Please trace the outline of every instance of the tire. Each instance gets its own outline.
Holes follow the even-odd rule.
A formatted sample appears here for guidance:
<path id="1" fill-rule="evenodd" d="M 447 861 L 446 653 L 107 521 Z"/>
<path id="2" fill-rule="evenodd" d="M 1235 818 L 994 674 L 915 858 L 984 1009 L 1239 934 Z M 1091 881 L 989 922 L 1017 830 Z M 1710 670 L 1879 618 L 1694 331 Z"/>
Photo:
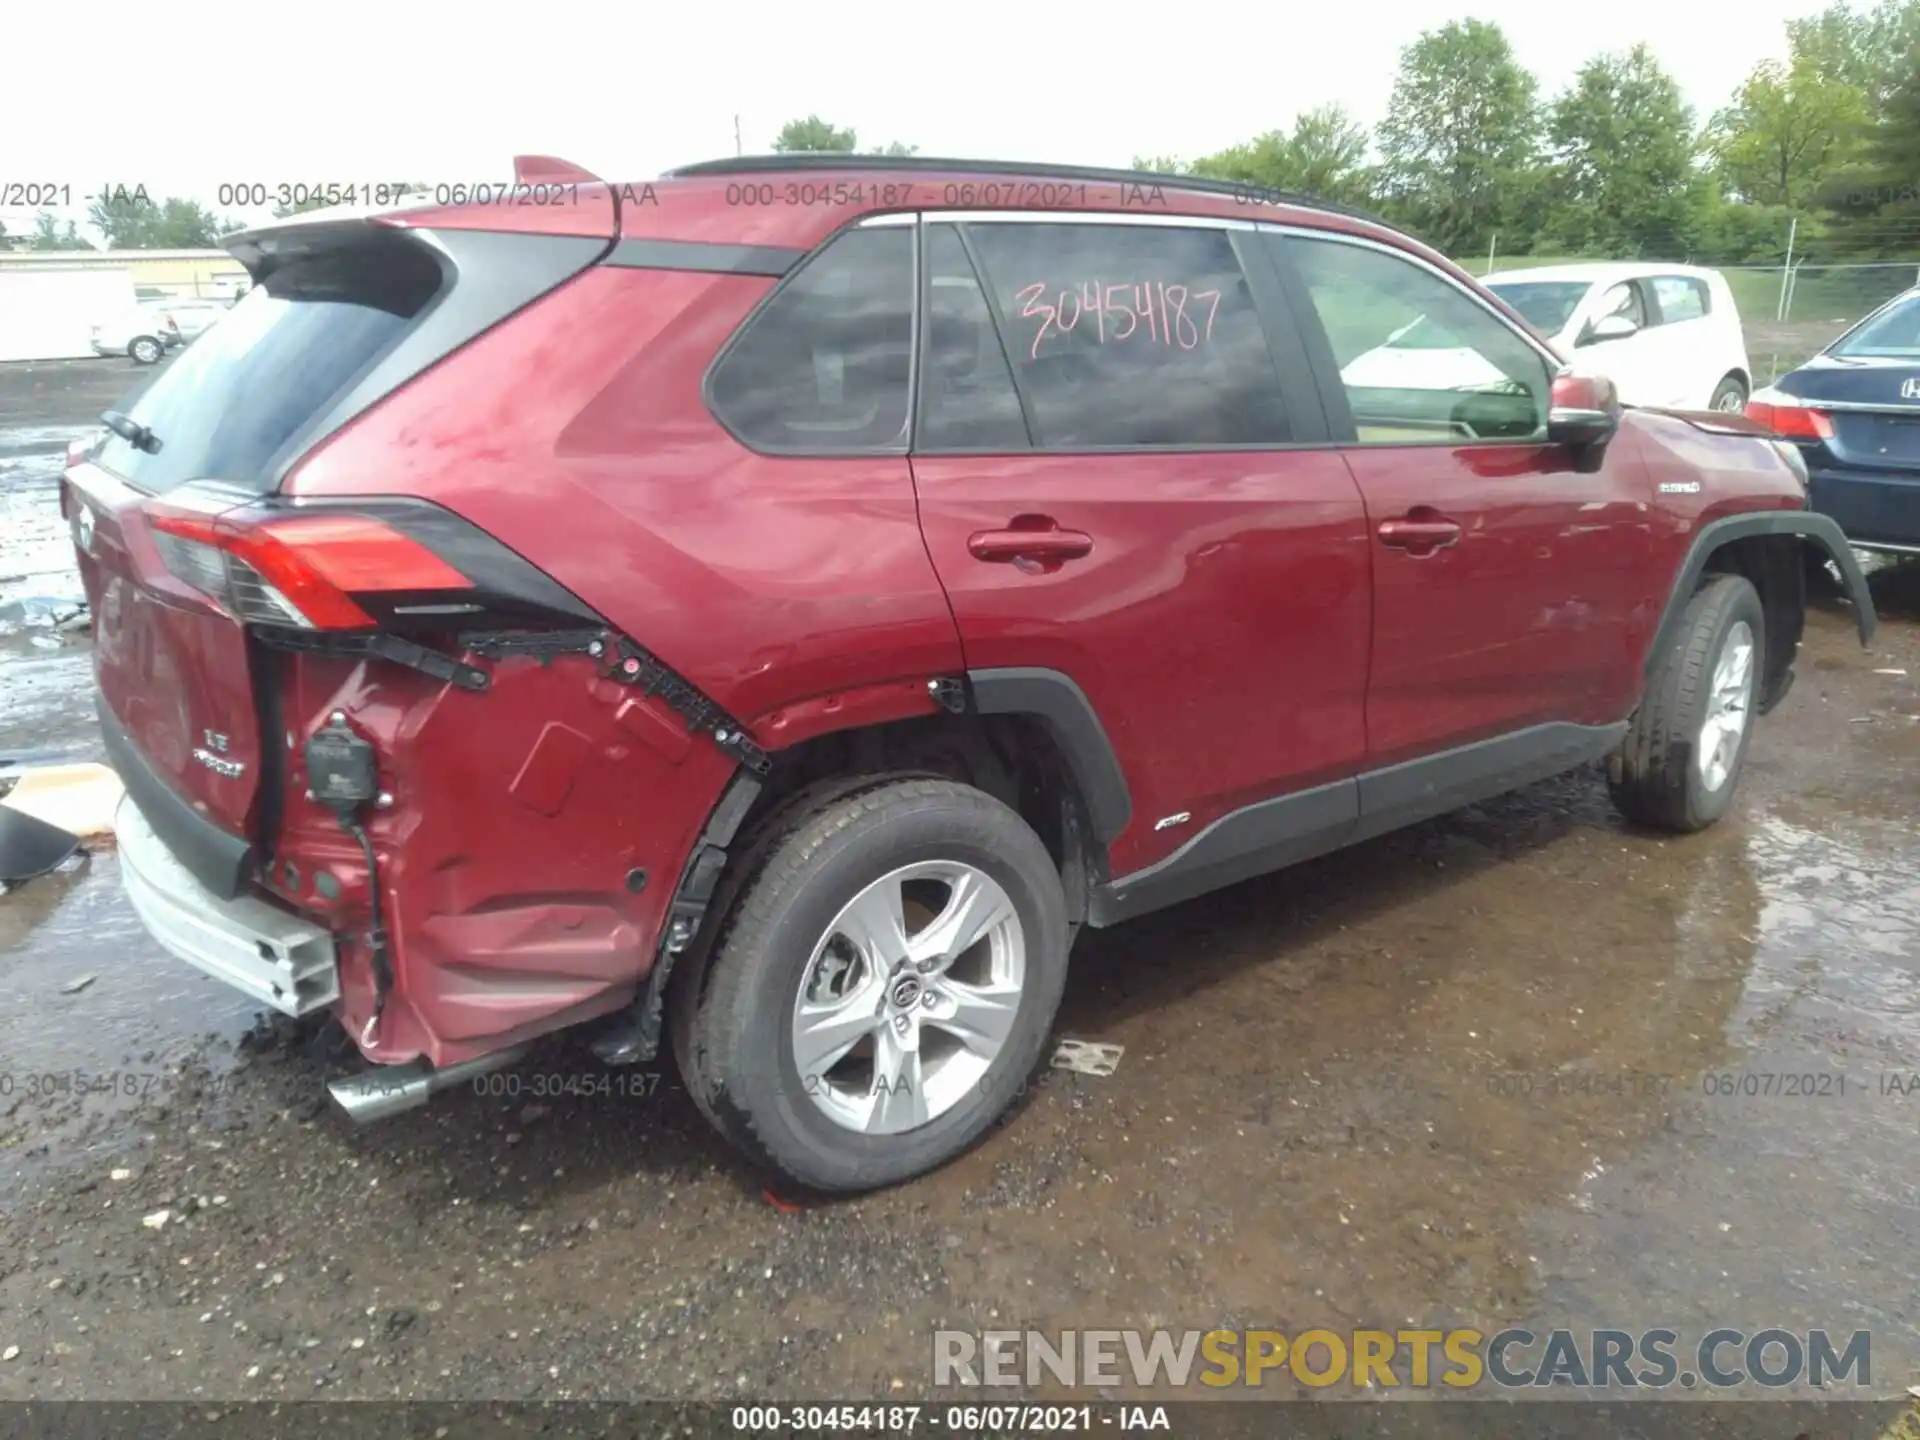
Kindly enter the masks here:
<path id="1" fill-rule="evenodd" d="M 1766 653 L 1764 612 L 1756 589 L 1741 576 L 1710 576 L 1688 603 L 1677 640 L 1660 662 L 1608 775 L 1616 807 L 1633 822 L 1678 833 L 1698 832 L 1718 821 L 1731 806 L 1757 714 L 1759 671 Z M 1729 721 L 1738 720 L 1738 734 L 1729 734 Z M 1745 646 L 1744 670 L 1738 657 Z"/>
<path id="2" fill-rule="evenodd" d="M 1748 388 L 1738 375 L 1729 374 L 1716 386 L 1709 403 L 1709 409 L 1717 411 L 1743 413 L 1749 394 Z"/>
<path id="3" fill-rule="evenodd" d="M 164 347 L 158 339 L 146 336 L 140 336 L 131 341 L 128 351 L 130 357 L 137 363 L 143 365 L 151 365 L 157 363 L 164 353 Z"/>
<path id="4" fill-rule="evenodd" d="M 1015 1098 L 1039 1059 L 1064 987 L 1069 940 L 1058 868 L 1039 838 L 1013 810 L 970 786 L 939 778 L 890 779 L 835 787 L 782 808 L 743 857 L 732 897 L 699 968 L 676 979 L 670 1015 L 678 1064 L 700 1110 L 753 1162 L 818 1192 L 847 1193 L 881 1188 L 928 1172 L 969 1148 Z M 898 944 L 855 942 L 887 930 L 860 919 L 878 895 L 901 896 L 912 961 Z M 937 959 L 939 930 L 965 915 L 992 917 L 979 942 Z M 962 1043 L 971 1016 L 985 1028 Z M 817 1034 L 852 1045 L 836 1053 Z"/>

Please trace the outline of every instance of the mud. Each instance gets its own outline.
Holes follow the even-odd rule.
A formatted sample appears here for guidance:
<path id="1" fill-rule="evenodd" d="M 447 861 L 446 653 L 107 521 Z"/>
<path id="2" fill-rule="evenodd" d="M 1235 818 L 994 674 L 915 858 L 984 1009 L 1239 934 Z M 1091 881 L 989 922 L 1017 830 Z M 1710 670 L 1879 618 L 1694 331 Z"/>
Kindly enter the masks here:
<path id="1" fill-rule="evenodd" d="M 320 1099 L 343 1057 L 328 1031 L 267 1023 L 147 942 L 119 896 L 111 849 L 0 900 L 0 1344 L 0 1398 L 502 1398 L 926 1396 L 934 1328 L 1553 1327 L 1871 1329 L 1876 1393 L 1920 1380 L 1920 1149 L 1920 978 L 1920 572 L 1876 573 L 1884 626 L 1866 654 L 1836 602 L 1811 617 L 1797 688 L 1758 731 L 1736 812 L 1710 833 L 1678 841 L 1629 831 L 1589 770 L 1080 942 L 1057 1032 L 1126 1047 L 1112 1077 L 1047 1072 L 976 1151 L 924 1181 L 857 1201 L 776 1205 L 699 1118 L 668 1068 L 608 1073 L 565 1042 L 423 1111 L 357 1132 Z M 39 711 L 4 710 L 0 754 L 81 713 L 85 653 L 69 675 L 44 679 Z"/>

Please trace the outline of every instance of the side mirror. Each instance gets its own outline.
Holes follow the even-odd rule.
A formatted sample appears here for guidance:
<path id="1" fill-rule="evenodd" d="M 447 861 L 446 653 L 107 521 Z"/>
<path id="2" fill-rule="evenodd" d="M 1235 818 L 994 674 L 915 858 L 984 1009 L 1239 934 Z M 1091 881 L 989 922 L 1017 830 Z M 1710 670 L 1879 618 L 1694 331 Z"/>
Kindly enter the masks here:
<path id="1" fill-rule="evenodd" d="M 1622 314 L 1613 314 L 1601 318 L 1589 326 L 1580 343 L 1585 345 L 1625 339 L 1637 334 L 1640 327 L 1630 318 Z"/>
<path id="2" fill-rule="evenodd" d="M 1607 446 L 1619 429 L 1622 411 L 1614 383 L 1602 376 L 1586 376 L 1563 372 L 1552 380 L 1548 424 L 1548 443 L 1566 446 L 1575 454 L 1575 470 L 1586 475 L 1599 470 Z"/>

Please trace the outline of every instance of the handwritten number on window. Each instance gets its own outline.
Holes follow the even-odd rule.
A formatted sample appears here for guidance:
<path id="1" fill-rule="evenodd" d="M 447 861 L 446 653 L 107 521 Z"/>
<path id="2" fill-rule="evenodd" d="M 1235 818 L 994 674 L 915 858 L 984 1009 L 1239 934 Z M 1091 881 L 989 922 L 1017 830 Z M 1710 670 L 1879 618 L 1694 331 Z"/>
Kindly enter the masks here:
<path id="1" fill-rule="evenodd" d="M 1029 348 L 1030 359 L 1038 360 L 1041 345 L 1049 333 L 1064 335 L 1075 330 L 1083 317 L 1091 313 L 1097 344 L 1122 343 L 1139 334 L 1146 340 L 1189 352 L 1210 341 L 1222 293 L 1217 289 L 1191 291 L 1184 285 L 1159 281 L 1107 283 L 1092 281 L 1051 293 L 1054 303 L 1049 303 L 1049 285 L 1039 281 L 1019 289 L 1015 296 L 1023 319 L 1040 321 Z M 1200 302 L 1206 305 L 1204 322 L 1196 318 Z M 1187 312 L 1191 302 L 1196 314 Z"/>

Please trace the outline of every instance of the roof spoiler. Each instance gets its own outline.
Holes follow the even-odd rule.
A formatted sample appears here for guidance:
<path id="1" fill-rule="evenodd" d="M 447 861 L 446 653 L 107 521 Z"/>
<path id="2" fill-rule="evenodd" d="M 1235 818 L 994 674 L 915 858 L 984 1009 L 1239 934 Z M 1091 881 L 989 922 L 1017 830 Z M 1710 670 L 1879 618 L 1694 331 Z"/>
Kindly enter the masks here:
<path id="1" fill-rule="evenodd" d="M 598 176 L 571 162 L 552 156 L 521 155 L 514 158 L 514 179 L 516 184 L 535 184 L 604 183 Z"/>
<path id="2" fill-rule="evenodd" d="M 398 195 L 392 203 L 367 207 L 341 206 L 277 218 L 222 236 L 218 243 L 240 261 L 256 284 L 292 256 L 335 242 L 374 221 L 431 203 L 430 194 Z M 571 162 L 554 156 L 520 155 L 513 159 L 514 185 L 604 184 L 598 176 Z"/>

